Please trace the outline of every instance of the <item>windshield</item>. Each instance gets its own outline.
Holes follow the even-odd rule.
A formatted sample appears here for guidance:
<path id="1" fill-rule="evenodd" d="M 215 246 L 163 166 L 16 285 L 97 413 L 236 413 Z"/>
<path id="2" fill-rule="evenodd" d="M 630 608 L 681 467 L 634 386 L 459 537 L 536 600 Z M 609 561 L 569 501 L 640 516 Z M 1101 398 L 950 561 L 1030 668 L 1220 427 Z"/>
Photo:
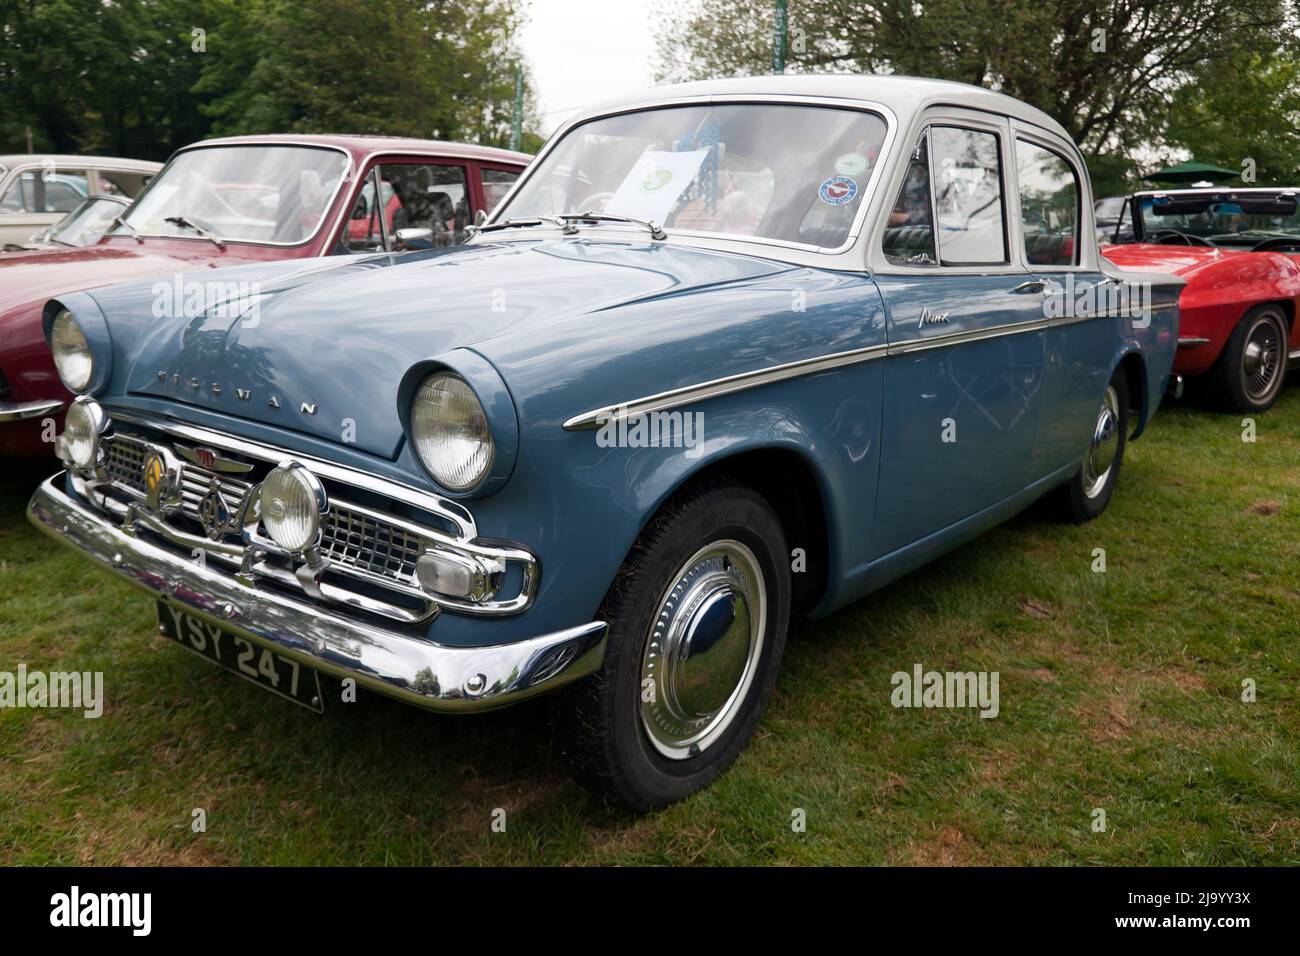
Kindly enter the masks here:
<path id="1" fill-rule="evenodd" d="M 348 155 L 332 149 L 292 146 L 250 146 L 204 147 L 181 153 L 168 164 L 123 217 L 140 235 L 201 237 L 198 226 L 223 240 L 295 244 L 309 239 L 319 228 L 349 163 Z M 119 225 L 114 233 L 130 233 Z"/>
<path id="2" fill-rule="evenodd" d="M 1170 198 L 1147 195 L 1139 197 L 1144 238 L 1148 239 L 1173 232 L 1205 240 L 1217 246 L 1240 248 L 1249 248 L 1262 241 L 1273 238 L 1300 238 L 1300 209 L 1293 200 L 1275 193 L 1240 195 L 1234 200 L 1221 200 L 1212 196 L 1178 195 Z"/>
<path id="3" fill-rule="evenodd" d="M 122 214 L 129 204 L 112 198 L 99 197 L 85 200 L 74 210 L 49 229 L 48 238 L 52 241 L 75 246 L 86 246 L 94 243 L 109 229 L 114 218 Z"/>
<path id="4" fill-rule="evenodd" d="M 878 114 L 848 109 L 787 105 L 732 104 L 660 108 L 601 118 L 574 128 L 536 165 L 516 194 L 498 210 L 495 221 L 591 212 L 653 221 L 673 230 L 761 238 L 833 249 L 845 244 L 879 158 L 887 124 Z"/>

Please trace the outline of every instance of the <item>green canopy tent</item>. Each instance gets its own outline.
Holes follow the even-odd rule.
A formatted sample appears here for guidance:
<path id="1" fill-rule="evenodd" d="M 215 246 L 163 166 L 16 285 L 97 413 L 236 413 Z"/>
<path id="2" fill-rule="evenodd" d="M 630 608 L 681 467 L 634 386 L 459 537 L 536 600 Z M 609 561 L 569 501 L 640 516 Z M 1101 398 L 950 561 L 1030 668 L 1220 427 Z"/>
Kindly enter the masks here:
<path id="1" fill-rule="evenodd" d="M 1148 175 L 1143 178 L 1156 183 L 1188 185 L 1199 182 L 1218 183 L 1237 178 L 1240 174 L 1236 171 L 1198 162 L 1191 161 L 1172 166 Z"/>

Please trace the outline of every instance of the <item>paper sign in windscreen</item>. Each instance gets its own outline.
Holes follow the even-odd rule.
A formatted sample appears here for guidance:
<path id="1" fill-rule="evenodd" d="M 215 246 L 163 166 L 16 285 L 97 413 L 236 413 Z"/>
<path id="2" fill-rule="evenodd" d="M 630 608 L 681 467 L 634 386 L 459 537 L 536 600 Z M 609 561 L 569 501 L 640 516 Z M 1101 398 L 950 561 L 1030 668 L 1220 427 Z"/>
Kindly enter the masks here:
<path id="1" fill-rule="evenodd" d="M 677 152 L 646 150 L 636 162 L 608 203 L 604 211 L 608 214 L 653 221 L 662 224 L 682 194 L 692 182 L 709 150 L 704 149 L 686 152 Z"/>

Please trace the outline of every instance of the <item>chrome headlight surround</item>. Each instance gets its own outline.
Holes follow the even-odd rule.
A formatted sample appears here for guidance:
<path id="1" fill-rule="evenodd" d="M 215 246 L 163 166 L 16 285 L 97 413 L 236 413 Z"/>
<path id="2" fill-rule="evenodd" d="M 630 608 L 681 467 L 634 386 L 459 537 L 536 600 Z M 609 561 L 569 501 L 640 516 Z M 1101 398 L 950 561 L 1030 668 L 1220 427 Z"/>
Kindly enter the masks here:
<path id="1" fill-rule="evenodd" d="M 416 364 L 406 372 L 398 390 L 398 409 L 412 457 L 443 494 L 451 498 L 483 497 L 501 489 L 513 471 L 519 443 L 518 419 L 510 392 L 494 366 L 475 352 L 459 348 L 434 359 Z M 448 412 L 447 428 L 459 430 L 459 438 L 464 444 L 460 457 L 448 461 L 436 440 L 438 417 L 445 406 Z M 471 460 L 471 452 L 479 455 L 470 475 L 464 465 Z M 457 410 L 441 404 L 448 398 L 463 403 Z M 436 388 L 443 388 L 440 396 L 430 394 Z"/>
<path id="2" fill-rule="evenodd" d="M 288 554 L 302 554 L 316 548 L 321 539 L 321 518 L 328 508 L 328 499 L 321 481 L 305 466 L 293 459 L 281 463 L 269 472 L 259 488 L 259 519 L 270 540 Z"/>
<path id="3" fill-rule="evenodd" d="M 44 305 L 42 317 L 44 335 L 53 355 L 55 366 L 64 387 L 75 394 L 97 395 L 103 392 L 109 381 L 112 365 L 112 342 L 106 321 L 96 302 L 87 293 L 68 293 L 59 300 L 50 300 Z"/>
<path id="4" fill-rule="evenodd" d="M 98 403 L 85 396 L 79 396 L 70 405 L 65 418 L 64 430 L 56 440 L 56 452 L 61 460 L 71 468 L 81 474 L 92 473 L 102 461 L 101 438 L 112 423 Z"/>

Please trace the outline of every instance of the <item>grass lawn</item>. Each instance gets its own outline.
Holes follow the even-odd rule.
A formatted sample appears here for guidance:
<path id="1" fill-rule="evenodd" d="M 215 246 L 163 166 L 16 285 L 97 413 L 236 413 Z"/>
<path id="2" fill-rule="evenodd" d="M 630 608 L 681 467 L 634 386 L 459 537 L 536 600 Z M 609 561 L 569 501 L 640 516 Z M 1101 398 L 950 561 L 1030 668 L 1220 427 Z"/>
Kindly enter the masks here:
<path id="1" fill-rule="evenodd" d="M 548 753 L 545 700 L 481 717 L 437 717 L 371 696 L 315 717 L 156 637 L 153 602 L 34 531 L 23 512 L 40 470 L 0 475 L 0 669 L 104 671 L 106 704 L 101 720 L 59 710 L 0 709 L 0 864 L 421 864 L 444 863 L 757 864 L 1299 864 L 1300 850 L 1300 386 L 1295 376 L 1274 410 L 1259 418 L 1257 442 L 1242 442 L 1241 417 L 1168 404 L 1129 453 L 1109 512 L 1090 526 L 1063 526 L 1034 511 L 828 620 L 795 624 L 776 694 L 749 749 L 712 788 L 666 811 L 640 819 L 605 807 L 569 781 Z M 1000 715 L 981 720 L 973 710 L 894 709 L 890 676 L 916 664 L 932 669 L 1000 673 Z M 191 831 L 194 809 L 206 811 L 207 832 Z M 1105 549 L 1106 572 L 1092 571 L 1096 548 Z M 796 808 L 806 813 L 806 833 L 790 826 Z M 1245 679 L 1255 682 L 1257 701 L 1242 702 Z M 491 827 L 497 808 L 505 810 L 505 833 Z M 1106 812 L 1105 832 L 1091 826 L 1098 807 Z"/>

